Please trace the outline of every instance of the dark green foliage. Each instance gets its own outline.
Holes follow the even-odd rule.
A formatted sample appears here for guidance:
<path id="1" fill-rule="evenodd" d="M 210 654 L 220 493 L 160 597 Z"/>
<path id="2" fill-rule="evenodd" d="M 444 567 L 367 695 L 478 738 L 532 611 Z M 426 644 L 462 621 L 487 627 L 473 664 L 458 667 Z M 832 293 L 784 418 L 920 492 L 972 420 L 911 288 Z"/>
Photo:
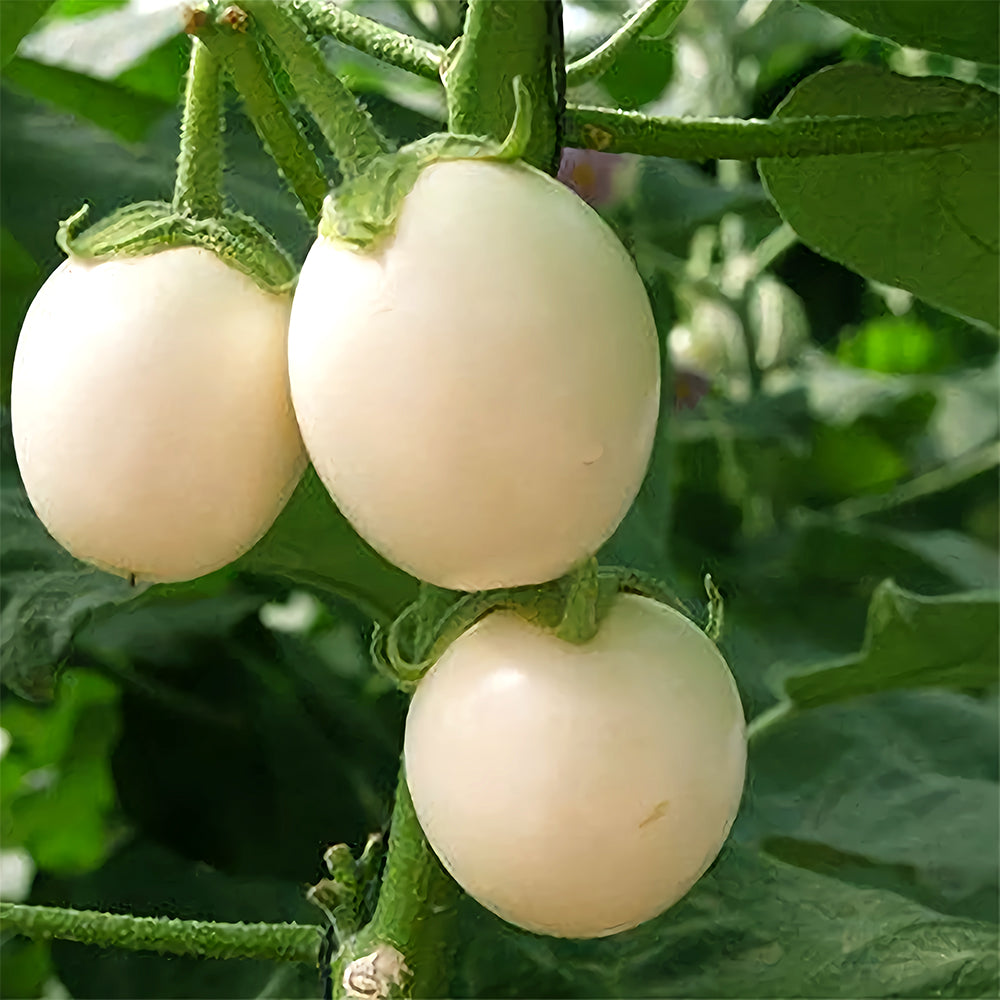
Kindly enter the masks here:
<path id="1" fill-rule="evenodd" d="M 888 38 L 900 44 L 949 54 L 969 60 L 995 64 L 1000 61 L 1000 6 L 988 0 L 806 0 L 865 31 Z"/>
<path id="2" fill-rule="evenodd" d="M 774 713 L 752 742 L 746 795 L 728 846 L 706 877 L 669 913 L 623 936 L 580 943 L 521 933 L 465 900 L 451 997 L 997 997 L 998 849 L 997 659 L 999 378 L 996 362 L 996 150 L 985 146 L 932 152 L 763 162 L 771 203 L 751 169 L 643 159 L 625 198 L 598 207 L 635 255 L 652 300 L 664 351 L 693 294 L 713 299 L 759 334 L 734 276 L 785 217 L 806 244 L 854 270 L 849 273 L 797 245 L 766 267 L 798 293 L 810 328 L 788 364 L 769 365 L 753 389 L 744 366 L 709 376 L 681 408 L 667 372 L 652 471 L 633 509 L 600 556 L 662 575 L 691 603 L 703 602 L 702 576 L 709 571 L 727 599 L 723 645 L 749 718 Z M 28 901 L 199 919 L 323 922 L 303 897 L 328 845 L 343 840 L 356 849 L 387 823 L 406 704 L 371 667 L 366 650 L 374 618 L 388 623 L 416 594 L 416 581 L 386 564 L 356 536 L 310 471 L 267 537 L 237 564 L 192 584 L 140 589 L 74 561 L 51 540 L 31 510 L 19 481 L 5 408 L 0 434 L 2 725 L 12 739 L 0 762 L 2 848 L 27 851 L 37 869 Z M 0 94 L 2 384 L 5 404 L 18 328 L 35 289 L 59 262 L 55 224 L 90 200 L 95 219 L 132 201 L 170 197 L 185 40 L 160 37 L 115 76 L 51 65 L 13 49 L 48 4 L 0 0 L 6 72 Z M 685 114 L 736 114 L 781 98 L 779 83 L 804 79 L 780 114 L 916 113 L 994 97 L 958 80 L 904 80 L 870 64 L 807 74 L 857 36 L 818 7 L 886 38 L 966 58 L 995 58 L 995 3 L 776 1 L 753 23 L 736 20 L 740 5 L 693 2 L 678 25 L 688 56 L 705 62 L 705 77 L 684 76 L 678 36 L 658 41 L 652 27 L 594 87 L 630 107 L 668 95 Z M 173 958 L 6 937 L 0 944 L 0 995 L 39 998 L 54 976 L 76 997 L 318 997 L 315 968 Z M 313 237 L 234 100 L 227 125 L 228 193 L 237 208 L 257 216 L 300 261 Z M 434 86 L 332 44 L 327 53 L 398 145 L 440 128 L 446 108 Z M 59 0 L 49 18 L 78 18 L 78 49 L 95 65 L 100 49 L 85 22 L 128 7 Z M 410 30 L 431 7 L 367 2 L 365 12 Z M 625 4 L 589 3 L 585 31 L 601 37 L 623 21 Z M 426 33 L 448 42 L 459 22 L 457 6 L 438 2 Z M 857 275 L 905 287 L 926 302 L 887 292 Z M 873 62 L 894 48 L 873 42 Z"/>

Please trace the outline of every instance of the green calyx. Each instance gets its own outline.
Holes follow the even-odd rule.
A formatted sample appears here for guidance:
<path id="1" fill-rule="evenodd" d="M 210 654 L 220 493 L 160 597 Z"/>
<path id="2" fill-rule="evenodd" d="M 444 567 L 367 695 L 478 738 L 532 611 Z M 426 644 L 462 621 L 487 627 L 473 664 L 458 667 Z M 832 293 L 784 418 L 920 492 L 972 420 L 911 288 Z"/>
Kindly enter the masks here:
<path id="1" fill-rule="evenodd" d="M 531 116 L 531 97 L 519 78 L 514 79 L 516 110 L 509 134 L 502 143 L 483 137 L 439 133 L 428 136 L 391 153 L 381 155 L 368 163 L 364 173 L 345 182 L 326 198 L 319 226 L 319 237 L 335 242 L 343 242 L 361 249 L 370 248 L 393 230 L 404 201 L 422 171 L 436 162 L 467 159 L 513 162 L 523 158 L 530 138 Z"/>
<path id="2" fill-rule="evenodd" d="M 627 567 L 599 567 L 596 559 L 591 557 L 562 578 L 540 585 L 461 594 L 423 584 L 417 600 L 407 607 L 386 631 L 376 626 L 372 641 L 372 659 L 378 669 L 404 691 L 411 691 L 449 645 L 479 620 L 494 610 L 507 610 L 569 642 L 581 644 L 592 640 L 619 593 L 637 594 L 675 608 L 694 621 L 696 613 L 659 580 Z M 704 631 L 714 642 L 720 635 L 722 620 L 722 598 L 708 575 L 704 581 L 709 600 Z"/>
<path id="3" fill-rule="evenodd" d="M 148 201 L 128 206 L 87 227 L 89 206 L 85 205 L 72 216 L 60 223 L 56 238 L 58 245 L 69 256 L 87 260 L 101 261 L 118 256 L 144 256 L 175 247 L 192 246 L 210 250 L 231 266 L 247 275 L 266 291 L 281 293 L 290 290 L 296 278 L 296 270 L 291 260 L 274 239 L 253 219 L 238 213 L 224 212 L 218 217 L 198 218 L 167 203 Z"/>

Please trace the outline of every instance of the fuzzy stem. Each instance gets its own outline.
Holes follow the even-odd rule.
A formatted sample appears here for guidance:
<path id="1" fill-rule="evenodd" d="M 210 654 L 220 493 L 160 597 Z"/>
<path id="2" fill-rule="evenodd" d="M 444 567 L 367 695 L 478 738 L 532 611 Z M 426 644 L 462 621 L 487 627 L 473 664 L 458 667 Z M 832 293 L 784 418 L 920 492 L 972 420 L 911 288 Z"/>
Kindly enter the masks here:
<path id="1" fill-rule="evenodd" d="M 567 109 L 564 121 L 565 145 L 617 153 L 633 153 L 693 160 L 729 159 L 751 160 L 760 158 L 858 154 L 934 148 L 961 143 L 995 141 L 1000 135 L 997 110 L 978 109 L 910 115 L 871 117 L 858 116 L 792 117 L 772 120 L 655 118 L 637 113 L 571 105 Z"/>
<path id="2" fill-rule="evenodd" d="M 387 945 L 400 953 L 409 971 L 401 986 L 388 995 L 415 998 L 447 996 L 453 962 L 453 944 L 452 931 L 461 890 L 444 870 L 427 842 L 416 816 L 404 773 L 401 766 L 390 830 L 386 862 L 378 902 L 371 922 L 354 938 L 346 943 L 335 961 L 332 974 L 335 987 L 340 987 L 352 962 Z"/>
<path id="3" fill-rule="evenodd" d="M 443 74 L 446 85 L 450 132 L 489 137 L 501 142 L 509 132 L 515 111 L 514 77 L 520 77 L 532 100 L 531 138 L 524 159 L 538 168 L 554 174 L 558 166 L 559 144 L 558 124 L 564 75 L 561 36 L 561 6 L 557 0 L 469 0 L 464 32 L 452 60 Z"/>
<path id="4" fill-rule="evenodd" d="M 445 53 L 443 48 L 397 31 L 327 0 L 291 0 L 288 4 L 301 18 L 311 32 L 329 36 L 377 59 L 430 80 L 438 80 Z"/>
<path id="5" fill-rule="evenodd" d="M 242 5 L 253 17 L 278 51 L 298 93 L 318 125 L 346 178 L 359 176 L 370 161 L 386 152 L 387 146 L 368 114 L 357 102 L 351 93 L 330 69 L 318 49 L 311 41 L 289 8 L 272 0 L 243 0 Z"/>
<path id="6" fill-rule="evenodd" d="M 99 946 L 219 959 L 252 958 L 280 962 L 316 963 L 323 931 L 317 926 L 293 924 L 241 924 L 145 917 L 2 902 L 0 906 L 0 928 L 34 939 L 61 939 Z"/>
<path id="7" fill-rule="evenodd" d="M 226 70 L 243 101 L 246 110 L 266 150 L 300 202 L 310 221 L 318 221 L 329 185 L 321 163 L 307 141 L 301 128 L 277 91 L 271 72 L 256 41 L 245 31 L 209 20 L 193 29 L 195 34 L 205 43 Z"/>
<path id="8" fill-rule="evenodd" d="M 668 33 L 687 5 L 688 0 L 650 0 L 635 12 L 624 25 L 596 49 L 566 66 L 566 83 L 568 87 L 577 86 L 606 72 L 622 52 L 652 23 L 662 16 L 666 22 L 663 26 L 663 34 Z"/>
<path id="9" fill-rule="evenodd" d="M 201 40 L 192 36 L 190 61 L 186 85 L 179 152 L 173 199 L 174 209 L 197 218 L 212 218 L 222 214 L 223 147 L 222 138 L 223 127 L 221 74 L 218 62 Z"/>

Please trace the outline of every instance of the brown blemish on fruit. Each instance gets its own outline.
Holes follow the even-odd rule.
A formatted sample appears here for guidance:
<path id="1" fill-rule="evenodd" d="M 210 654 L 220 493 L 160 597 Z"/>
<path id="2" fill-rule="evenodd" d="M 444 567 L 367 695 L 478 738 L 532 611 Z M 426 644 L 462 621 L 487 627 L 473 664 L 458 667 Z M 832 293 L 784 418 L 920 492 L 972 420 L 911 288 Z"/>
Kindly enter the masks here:
<path id="1" fill-rule="evenodd" d="M 669 805 L 668 800 L 661 800 L 653 809 L 650 813 L 639 825 L 640 829 L 654 822 L 663 817 Z"/>

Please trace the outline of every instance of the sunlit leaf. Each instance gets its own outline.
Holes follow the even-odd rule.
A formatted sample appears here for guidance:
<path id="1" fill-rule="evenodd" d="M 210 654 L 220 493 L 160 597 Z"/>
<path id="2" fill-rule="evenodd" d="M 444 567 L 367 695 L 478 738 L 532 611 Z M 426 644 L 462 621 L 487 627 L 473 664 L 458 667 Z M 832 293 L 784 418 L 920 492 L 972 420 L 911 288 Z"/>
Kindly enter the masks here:
<path id="1" fill-rule="evenodd" d="M 0 4 L 0 66 L 5 66 L 15 54 L 22 38 L 31 30 L 52 4 L 52 0 L 7 0 Z"/>
<path id="2" fill-rule="evenodd" d="M 126 141 L 135 142 L 145 138 L 152 126 L 171 109 L 171 105 L 126 89 L 112 82 L 105 81 L 57 66 L 52 66 L 32 60 L 14 57 L 5 68 L 5 77 L 14 88 L 87 119 L 119 136 Z"/>

